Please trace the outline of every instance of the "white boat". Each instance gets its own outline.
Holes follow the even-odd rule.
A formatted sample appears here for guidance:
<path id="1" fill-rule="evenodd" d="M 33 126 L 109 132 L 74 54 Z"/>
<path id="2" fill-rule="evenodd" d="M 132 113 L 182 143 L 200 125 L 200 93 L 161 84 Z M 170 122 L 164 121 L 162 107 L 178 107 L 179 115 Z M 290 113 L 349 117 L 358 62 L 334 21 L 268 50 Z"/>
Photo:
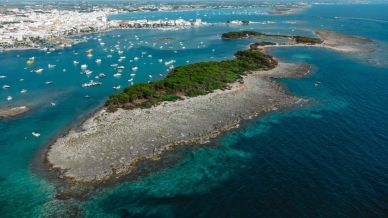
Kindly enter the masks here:
<path id="1" fill-rule="evenodd" d="M 32 132 L 32 134 L 34 137 L 39 138 L 41 134 L 37 132 Z"/>
<path id="2" fill-rule="evenodd" d="M 99 78 L 103 78 L 107 76 L 103 73 L 100 73 L 98 76 Z"/>
<path id="3" fill-rule="evenodd" d="M 117 66 L 117 70 L 122 70 L 126 68 L 123 66 Z"/>
<path id="4" fill-rule="evenodd" d="M 137 71 L 138 69 L 138 67 L 136 66 L 134 67 L 132 67 L 132 71 Z"/>
<path id="5" fill-rule="evenodd" d="M 126 57 L 124 56 L 120 56 L 120 59 L 126 59 Z"/>
<path id="6" fill-rule="evenodd" d="M 51 106 L 56 106 L 56 103 L 52 102 L 51 103 L 50 102 Z"/>
<path id="7" fill-rule="evenodd" d="M 55 68 L 56 65 L 48 64 L 48 68 L 50 69 Z"/>
<path id="8" fill-rule="evenodd" d="M 158 59 L 158 62 L 161 63 L 163 62 L 163 59 Z"/>
<path id="9" fill-rule="evenodd" d="M 140 59 L 138 57 L 134 57 L 134 61 L 138 61 Z"/>
<path id="10" fill-rule="evenodd" d="M 79 61 L 73 61 L 74 66 L 75 65 L 78 65 L 79 63 Z"/>
<path id="11" fill-rule="evenodd" d="M 99 64 L 103 61 L 101 59 L 97 59 L 94 61 L 98 64 Z"/>
<path id="12" fill-rule="evenodd" d="M 0 75 L 0 79 L 3 79 L 7 77 L 4 75 Z"/>
<path id="13" fill-rule="evenodd" d="M 11 101 L 13 99 L 12 96 L 8 96 L 7 99 L 7 101 Z"/>
<path id="14" fill-rule="evenodd" d="M 27 90 L 25 89 L 23 89 L 19 92 L 22 94 L 28 93 L 27 92 Z"/>
<path id="15" fill-rule="evenodd" d="M 94 54 L 91 53 L 87 54 L 87 57 L 91 58 L 93 55 Z"/>
<path id="16" fill-rule="evenodd" d="M 53 84 L 53 81 L 46 81 L 45 84 L 48 85 Z"/>
<path id="17" fill-rule="evenodd" d="M 117 64 L 112 64 L 109 66 L 113 67 L 117 67 L 119 65 Z"/>
<path id="18" fill-rule="evenodd" d="M 132 77 L 135 77 L 136 75 L 137 74 L 133 73 L 129 75 Z"/>
<path id="19" fill-rule="evenodd" d="M 45 70 L 41 68 L 40 68 L 33 71 L 36 73 L 41 73 Z"/>
<path id="20" fill-rule="evenodd" d="M 81 65 L 81 69 L 84 70 L 86 70 L 88 66 L 86 64 L 82 64 L 84 65 Z"/>
<path id="21" fill-rule="evenodd" d="M 122 74 L 120 73 L 116 73 L 112 75 L 116 78 L 118 78 L 122 76 Z"/>
<path id="22" fill-rule="evenodd" d="M 176 60 L 169 60 L 171 61 L 166 61 L 165 64 L 167 66 L 171 65 L 176 62 L 174 61 Z"/>
<path id="23" fill-rule="evenodd" d="M 89 70 L 85 70 L 84 74 L 88 76 L 92 74 L 93 71 Z"/>
<path id="24" fill-rule="evenodd" d="M 95 86 L 103 84 L 100 82 L 98 82 L 91 80 L 90 81 L 81 85 L 83 88 Z"/>
<path id="25" fill-rule="evenodd" d="M 113 89 L 118 90 L 122 89 L 121 88 L 121 86 L 119 85 L 115 86 L 113 86 Z"/>
<path id="26" fill-rule="evenodd" d="M 12 86 L 7 85 L 3 85 L 2 88 L 4 89 L 8 89 Z"/>
<path id="27" fill-rule="evenodd" d="M 25 80 L 22 78 L 18 80 L 20 81 L 18 82 L 23 82 Z"/>
<path id="28" fill-rule="evenodd" d="M 107 55 L 107 58 L 112 58 L 112 55 Z"/>

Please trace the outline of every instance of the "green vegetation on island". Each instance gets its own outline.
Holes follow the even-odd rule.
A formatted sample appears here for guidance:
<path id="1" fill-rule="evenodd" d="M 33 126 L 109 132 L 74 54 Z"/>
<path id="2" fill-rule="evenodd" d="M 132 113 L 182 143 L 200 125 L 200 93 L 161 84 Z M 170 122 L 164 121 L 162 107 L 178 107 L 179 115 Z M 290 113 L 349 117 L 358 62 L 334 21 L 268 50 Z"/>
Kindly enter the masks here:
<path id="1" fill-rule="evenodd" d="M 233 39 L 254 38 L 268 38 L 286 40 L 293 40 L 297 43 L 310 44 L 318 44 L 322 43 L 322 40 L 318 38 L 305 36 L 291 36 L 287 35 L 269 34 L 253 31 L 231 31 L 233 32 L 229 32 L 222 34 L 222 38 L 225 39 Z"/>
<path id="2" fill-rule="evenodd" d="M 250 49 L 255 50 L 257 47 L 264 46 L 272 45 L 276 45 L 277 44 L 273 42 L 263 41 L 259 41 L 261 42 L 256 42 L 250 45 Z"/>
<path id="3" fill-rule="evenodd" d="M 125 88 L 122 93 L 114 94 L 110 96 L 106 104 L 109 111 L 113 111 L 119 108 L 129 109 L 138 108 L 144 108 L 151 107 L 165 101 L 173 101 L 180 100 L 183 96 L 190 97 L 208 94 L 215 90 L 228 88 L 228 84 L 238 80 L 249 71 L 258 70 L 268 70 L 273 68 L 277 65 L 277 61 L 270 56 L 259 51 L 253 50 L 238 51 L 235 55 L 235 59 L 216 62 L 202 62 L 178 67 L 170 71 L 166 78 L 162 80 L 149 83 L 136 84 L 132 86 Z"/>

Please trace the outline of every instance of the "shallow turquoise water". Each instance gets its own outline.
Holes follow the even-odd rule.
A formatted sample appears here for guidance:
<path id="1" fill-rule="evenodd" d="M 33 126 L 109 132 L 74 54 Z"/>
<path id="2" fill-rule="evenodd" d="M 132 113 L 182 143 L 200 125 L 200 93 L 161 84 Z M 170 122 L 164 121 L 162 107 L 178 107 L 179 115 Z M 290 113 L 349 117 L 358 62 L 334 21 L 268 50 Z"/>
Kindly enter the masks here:
<path id="1" fill-rule="evenodd" d="M 388 133 L 387 90 L 388 75 L 386 45 L 388 37 L 388 16 L 385 12 L 388 5 L 346 5 L 340 6 L 320 5 L 312 8 L 299 15 L 279 16 L 261 15 L 262 10 L 234 13 L 230 9 L 219 12 L 192 12 L 154 14 L 155 17 L 184 18 L 200 17 L 209 22 L 222 22 L 228 20 L 242 18 L 257 21 L 272 20 L 278 22 L 273 25 L 228 26 L 220 25 L 175 31 L 140 30 L 116 31 L 88 36 L 90 41 L 61 51 L 48 54 L 38 51 L 9 52 L 0 54 L 0 75 L 7 75 L 5 79 L 0 80 L 0 85 L 10 84 L 10 90 L 0 90 L 0 105 L 27 104 L 32 108 L 31 112 L 14 119 L 0 121 L 0 205 L 1 215 L 7 217 L 22 217 L 57 216 L 79 211 L 89 217 L 236 217 L 273 217 L 298 216 L 349 217 L 353 216 L 382 217 L 388 212 L 388 164 L 387 159 Z M 39 172 L 40 155 L 49 141 L 70 127 L 74 126 L 87 114 L 103 103 L 109 94 L 116 92 L 112 87 L 119 84 L 123 86 L 127 85 L 132 66 L 140 67 L 133 82 L 143 82 L 164 77 L 167 67 L 157 61 L 160 57 L 165 61 L 176 59 L 175 66 L 211 59 L 216 60 L 231 58 L 234 52 L 244 48 L 250 40 L 232 41 L 222 41 L 219 37 L 224 31 L 249 28 L 270 32 L 309 34 L 309 28 L 326 28 L 344 33 L 370 38 L 376 41 L 377 52 L 367 55 L 347 55 L 322 49 L 304 48 L 277 49 L 272 51 L 274 55 L 286 61 L 308 63 L 314 66 L 314 73 L 306 78 L 279 80 L 291 93 L 308 98 L 314 98 L 318 102 L 314 106 L 270 114 L 263 119 L 246 121 L 241 128 L 224 135 L 207 145 L 180 148 L 174 153 L 166 154 L 159 169 L 135 181 L 130 180 L 116 186 L 103 188 L 95 193 L 92 198 L 81 202 L 73 199 L 62 201 L 54 199 L 57 186 Z M 102 71 L 107 75 L 101 87 L 81 88 L 81 84 L 88 81 Z M 85 64 L 94 72 L 90 78 L 80 74 L 80 65 L 74 66 L 73 59 Z M 111 63 L 118 63 L 126 67 L 121 78 L 114 78 Z M 123 54 L 112 53 L 113 59 L 105 58 L 118 42 Z M 25 63 L 30 56 L 36 56 L 36 63 L 28 68 Z M 90 48 L 94 49 L 93 58 L 87 58 L 85 51 Z M 38 131 L 43 135 L 38 139 L 31 137 L 31 131 Z M 303 21 L 297 25 L 286 25 L 285 20 Z M 177 37 L 175 41 L 160 41 L 159 37 Z M 39 75 L 30 71 L 37 68 L 45 68 L 44 72 Z M 126 60 L 120 63 L 116 60 L 121 56 L 127 56 Z M 18 92 L 24 88 L 29 90 L 24 96 Z M 94 63 L 97 58 L 102 58 L 102 65 Z M 47 64 L 56 64 L 55 69 L 48 69 Z M 320 86 L 314 87 L 315 80 L 322 81 Z M 5 100 L 10 95 L 14 97 L 10 103 Z M 101 38 L 105 45 L 100 46 L 97 38 Z M 141 18 L 149 14 L 142 13 L 135 15 Z M 135 57 L 140 57 L 139 61 L 128 62 Z M 53 85 L 46 85 L 45 81 L 53 81 Z M 135 45 L 128 50 L 130 41 Z M 56 102 L 56 107 L 51 106 L 49 102 Z M 184 43 L 185 49 L 178 42 Z M 144 164 L 144 171 L 149 166 Z M 85 99 L 86 94 L 92 98 Z"/>

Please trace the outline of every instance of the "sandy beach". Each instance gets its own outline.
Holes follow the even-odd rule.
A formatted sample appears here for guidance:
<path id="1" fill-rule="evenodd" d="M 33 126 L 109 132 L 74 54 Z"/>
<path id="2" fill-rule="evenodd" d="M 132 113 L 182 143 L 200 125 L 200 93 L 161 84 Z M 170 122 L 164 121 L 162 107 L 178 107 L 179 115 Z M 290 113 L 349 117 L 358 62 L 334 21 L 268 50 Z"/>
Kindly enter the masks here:
<path id="1" fill-rule="evenodd" d="M 51 167 L 59 171 L 62 177 L 76 181 L 89 182 L 99 182 L 128 174 L 139 160 L 148 159 L 155 159 L 164 151 L 172 148 L 177 145 L 199 143 L 203 143 L 221 133 L 237 126 L 241 120 L 250 118 L 276 110 L 292 107 L 305 101 L 301 99 L 287 94 L 278 83 L 274 82 L 270 78 L 302 76 L 310 72 L 310 66 L 280 63 L 275 69 L 268 71 L 260 71 L 249 74 L 240 81 L 233 83 L 228 90 L 218 90 L 207 95 L 184 99 L 180 101 L 164 103 L 149 109 L 119 110 L 113 113 L 106 112 L 104 108 L 85 121 L 79 128 L 72 130 L 64 136 L 56 140 L 50 147 L 47 153 L 47 160 Z"/>

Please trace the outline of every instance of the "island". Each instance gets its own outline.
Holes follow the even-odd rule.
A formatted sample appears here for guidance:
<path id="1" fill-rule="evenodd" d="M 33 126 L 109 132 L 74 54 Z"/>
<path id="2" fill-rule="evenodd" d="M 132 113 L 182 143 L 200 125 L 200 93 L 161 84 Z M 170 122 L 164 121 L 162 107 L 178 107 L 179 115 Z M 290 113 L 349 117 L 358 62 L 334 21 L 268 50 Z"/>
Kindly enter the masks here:
<path id="1" fill-rule="evenodd" d="M 139 160 L 150 159 L 157 159 L 162 152 L 183 144 L 203 143 L 221 133 L 237 126 L 241 120 L 247 119 L 276 110 L 292 107 L 303 102 L 300 98 L 288 95 L 279 84 L 271 80 L 272 77 L 302 76 L 309 72 L 310 66 L 280 63 L 274 58 L 257 50 L 249 50 L 237 52 L 235 59 L 217 62 L 203 62 L 175 68 L 170 73 L 165 79 L 147 84 L 138 84 L 127 88 L 121 93 L 112 95 L 107 102 L 105 107 L 88 119 L 78 128 L 72 130 L 63 137 L 58 138 L 50 147 L 46 155 L 47 161 L 52 168 L 61 172 L 59 176 L 81 182 L 98 182 L 126 175 L 135 167 Z"/>
<path id="2" fill-rule="evenodd" d="M 76 182 L 85 183 L 99 183 L 122 177 L 132 172 L 141 160 L 157 160 L 162 153 L 180 145 L 193 144 L 203 144 L 222 133 L 238 126 L 242 120 L 250 119 L 274 111 L 305 105 L 308 101 L 298 97 L 290 95 L 273 78 L 298 77 L 308 74 L 311 69 L 309 65 L 283 63 L 266 53 L 266 47 L 280 45 L 274 42 L 260 42 L 249 46 L 248 50 L 236 52 L 233 60 L 202 62 L 178 67 L 171 70 L 165 79 L 148 83 L 137 84 L 126 88 L 121 92 L 110 96 L 104 107 L 91 116 L 78 127 L 71 130 L 66 134 L 53 142 L 46 153 L 46 159 L 51 169 L 57 171 L 60 177 Z M 335 42 L 339 45 L 331 47 L 343 52 L 340 42 L 352 38 L 339 36 L 335 39 L 330 38 L 334 35 L 324 32 L 320 34 L 328 38 L 319 40 L 312 37 L 274 35 L 249 32 L 248 37 L 266 36 L 286 38 L 293 42 L 282 46 L 315 46 L 330 47 L 326 42 Z M 238 39 L 238 35 L 246 38 L 247 30 L 242 33 L 223 34 L 223 39 L 229 38 Z"/>
<path id="3" fill-rule="evenodd" d="M 264 52 L 267 48 L 280 47 L 321 47 L 338 51 L 343 52 L 371 52 L 375 50 L 372 46 L 374 42 L 372 40 L 359 37 L 342 34 L 326 30 L 317 30 L 312 32 L 319 37 L 303 36 L 296 36 L 275 34 L 271 34 L 263 33 L 255 31 L 237 31 L 229 32 L 222 34 L 222 39 L 225 40 L 252 39 L 265 39 L 266 41 L 262 41 L 256 42 L 250 45 L 250 48 L 260 50 Z M 268 40 L 281 40 L 286 42 L 277 42 L 267 41 Z"/>

